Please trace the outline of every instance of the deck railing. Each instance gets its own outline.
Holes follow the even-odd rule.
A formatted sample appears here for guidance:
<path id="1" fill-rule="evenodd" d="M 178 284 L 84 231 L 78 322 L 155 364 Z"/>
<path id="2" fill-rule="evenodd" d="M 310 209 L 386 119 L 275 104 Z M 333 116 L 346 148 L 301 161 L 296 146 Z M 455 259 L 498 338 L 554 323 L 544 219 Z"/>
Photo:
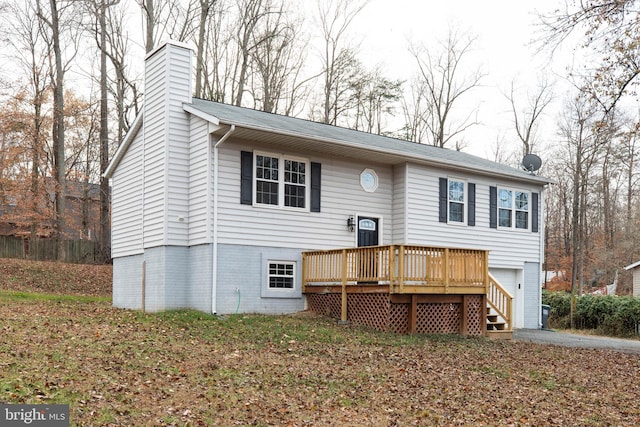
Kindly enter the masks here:
<path id="1" fill-rule="evenodd" d="M 483 250 L 444 248 L 414 245 L 388 245 L 302 252 L 303 269 L 302 288 L 303 293 L 317 292 L 324 293 L 327 287 L 341 291 L 342 320 L 347 321 L 347 296 L 348 288 L 354 286 L 366 286 L 378 293 L 380 290 L 371 287 L 384 286 L 384 291 L 393 294 L 485 294 L 488 306 L 504 320 L 507 331 L 511 331 L 513 326 L 512 311 L 512 297 L 488 271 L 488 251 Z M 356 288 L 355 292 L 367 292 L 362 288 Z"/>
<path id="2" fill-rule="evenodd" d="M 508 291 L 503 288 L 494 276 L 489 273 L 488 275 L 489 279 L 489 284 L 487 292 L 487 301 L 489 306 L 504 320 L 507 330 L 512 330 L 513 325 L 512 314 L 512 302 L 513 298 Z"/>
<path id="3" fill-rule="evenodd" d="M 488 251 L 481 250 L 444 248 L 413 245 L 388 245 L 303 252 L 303 292 L 307 286 L 320 285 L 340 285 L 344 286 L 366 284 L 389 285 L 389 293 L 472 294 L 485 293 L 488 288 Z"/>

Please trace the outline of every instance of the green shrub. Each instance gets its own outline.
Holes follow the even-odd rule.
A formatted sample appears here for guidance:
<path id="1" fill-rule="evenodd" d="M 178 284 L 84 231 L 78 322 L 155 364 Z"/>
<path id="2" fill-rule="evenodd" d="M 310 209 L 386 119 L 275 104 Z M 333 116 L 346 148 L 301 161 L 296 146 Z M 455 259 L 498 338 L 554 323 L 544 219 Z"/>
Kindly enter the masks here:
<path id="1" fill-rule="evenodd" d="M 640 322 L 640 299 L 630 297 L 584 295 L 576 298 L 576 308 L 574 316 L 574 322 L 577 328 L 592 329 L 606 335 L 627 336 L 635 334 L 637 326 Z M 549 327 L 566 328 L 570 327 L 571 294 L 566 292 L 552 292 L 543 290 L 542 303 L 550 306 Z"/>

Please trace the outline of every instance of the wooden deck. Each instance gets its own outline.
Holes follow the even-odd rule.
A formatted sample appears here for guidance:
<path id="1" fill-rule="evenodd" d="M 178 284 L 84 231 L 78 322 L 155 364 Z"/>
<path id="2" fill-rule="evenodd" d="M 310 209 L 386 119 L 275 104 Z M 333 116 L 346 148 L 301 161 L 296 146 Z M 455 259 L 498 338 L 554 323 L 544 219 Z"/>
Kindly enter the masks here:
<path id="1" fill-rule="evenodd" d="M 465 307 L 465 296 L 482 296 L 482 304 L 487 306 L 486 335 L 491 331 L 498 331 L 495 335 L 510 333 L 512 328 L 512 298 L 488 271 L 488 251 L 471 249 L 444 248 L 412 245 L 388 245 L 303 252 L 302 257 L 303 265 L 302 292 L 308 295 L 319 294 L 341 294 L 341 321 L 348 321 L 347 295 L 352 294 L 388 294 L 391 301 L 408 301 L 411 305 L 409 316 L 416 311 L 417 304 L 421 301 L 459 301 Z M 463 312 L 463 326 L 460 330 L 465 330 Z M 408 332 L 413 332 L 410 324 Z"/>

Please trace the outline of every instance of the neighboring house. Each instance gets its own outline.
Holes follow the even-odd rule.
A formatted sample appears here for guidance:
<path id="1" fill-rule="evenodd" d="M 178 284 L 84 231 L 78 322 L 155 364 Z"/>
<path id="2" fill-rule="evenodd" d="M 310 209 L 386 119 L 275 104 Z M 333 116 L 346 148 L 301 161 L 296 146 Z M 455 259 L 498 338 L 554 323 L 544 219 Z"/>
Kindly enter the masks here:
<path id="1" fill-rule="evenodd" d="M 192 51 L 182 44 L 170 42 L 147 54 L 145 104 L 105 173 L 112 183 L 113 304 L 118 307 L 155 311 L 186 307 L 213 313 L 293 313 L 307 307 L 301 284 L 303 251 L 377 245 L 419 245 L 487 250 L 489 271 L 513 296 L 513 326 L 521 328 L 539 328 L 543 248 L 544 189 L 549 180 L 526 172 L 460 152 L 385 137 L 289 117 L 192 98 Z"/>
<path id="2" fill-rule="evenodd" d="M 626 271 L 631 270 L 632 272 L 632 297 L 640 297 L 640 261 L 631 264 L 624 267 Z"/>
<path id="3" fill-rule="evenodd" d="M 97 235 L 100 231 L 100 185 L 68 180 L 66 184 L 65 195 L 65 224 L 63 232 L 64 239 L 73 240 L 96 240 Z M 33 212 L 13 199 L 5 205 L 0 205 L 0 236 L 31 237 L 31 220 Z M 55 180 L 49 178 L 45 180 L 47 191 L 48 203 L 43 203 L 41 207 L 43 211 L 42 218 L 37 220 L 38 225 L 37 236 L 43 238 L 47 238 L 51 236 L 54 227 L 52 218 L 54 214 L 53 201 L 55 197 L 54 188 L 56 184 Z"/>

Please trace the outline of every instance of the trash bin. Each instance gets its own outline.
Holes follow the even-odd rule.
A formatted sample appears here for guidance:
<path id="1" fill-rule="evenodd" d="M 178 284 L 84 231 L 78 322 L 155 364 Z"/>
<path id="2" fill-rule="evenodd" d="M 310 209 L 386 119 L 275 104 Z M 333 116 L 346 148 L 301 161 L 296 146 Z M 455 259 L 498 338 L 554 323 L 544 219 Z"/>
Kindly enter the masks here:
<path id="1" fill-rule="evenodd" d="M 550 312 L 551 307 L 548 305 L 543 305 L 545 304 L 541 305 L 542 313 L 541 320 L 542 318 L 542 329 L 547 329 L 548 320 Z"/>

